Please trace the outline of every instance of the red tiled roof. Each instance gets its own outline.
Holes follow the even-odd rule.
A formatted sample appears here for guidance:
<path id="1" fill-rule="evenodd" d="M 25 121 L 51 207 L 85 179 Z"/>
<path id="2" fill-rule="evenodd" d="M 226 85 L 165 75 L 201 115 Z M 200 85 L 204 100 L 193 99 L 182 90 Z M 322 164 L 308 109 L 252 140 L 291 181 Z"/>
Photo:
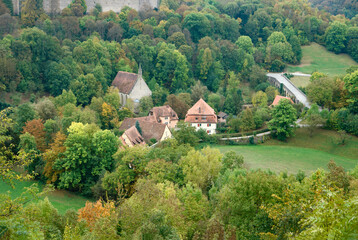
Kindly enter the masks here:
<path id="1" fill-rule="evenodd" d="M 291 98 L 278 95 L 277 94 L 272 104 L 270 104 L 274 106 L 278 105 L 280 100 L 282 99 L 286 99 L 290 100 L 292 104 L 294 103 Z"/>
<path id="2" fill-rule="evenodd" d="M 134 145 L 145 144 L 143 137 L 140 134 L 135 126 L 132 126 L 123 133 L 126 134 L 128 138 L 131 142 Z"/>
<path id="3" fill-rule="evenodd" d="M 177 113 L 168 105 L 164 105 L 166 106 L 155 107 L 151 109 L 149 113 L 151 115 L 149 116 L 154 116 L 157 120 L 159 123 L 160 119 L 158 118 L 163 117 L 169 117 L 171 121 L 172 120 L 179 120 Z"/>
<path id="4" fill-rule="evenodd" d="M 132 90 L 138 78 L 138 74 L 120 71 L 119 71 L 116 76 L 111 85 L 118 88 L 120 93 L 129 94 Z"/>
<path id="5" fill-rule="evenodd" d="M 122 123 L 122 124 L 119 129 L 120 130 L 124 130 L 128 129 L 133 126 L 135 126 L 136 121 L 138 121 L 141 129 L 142 131 L 142 135 L 146 143 L 149 143 L 150 139 L 154 138 L 159 142 L 161 139 L 164 133 L 166 126 L 167 125 L 155 122 L 146 121 L 142 119 L 137 118 L 125 118 Z"/>
<path id="6" fill-rule="evenodd" d="M 202 99 L 200 99 L 193 107 L 189 109 L 186 115 L 185 122 L 198 123 L 217 123 L 217 117 L 213 108 L 212 108 Z"/>

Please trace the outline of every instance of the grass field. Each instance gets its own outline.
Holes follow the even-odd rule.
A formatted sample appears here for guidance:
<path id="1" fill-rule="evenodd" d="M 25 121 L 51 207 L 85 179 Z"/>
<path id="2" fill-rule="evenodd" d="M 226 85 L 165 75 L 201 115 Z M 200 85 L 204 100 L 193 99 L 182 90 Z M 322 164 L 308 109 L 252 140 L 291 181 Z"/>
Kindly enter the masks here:
<path id="1" fill-rule="evenodd" d="M 306 87 L 310 82 L 310 77 L 302 76 L 293 76 L 295 77 L 291 77 L 290 80 L 296 87 Z"/>
<path id="2" fill-rule="evenodd" d="M 46 195 L 55 208 L 63 215 L 67 210 L 72 209 L 77 210 L 85 206 L 85 202 L 89 200 L 83 197 L 67 191 L 63 190 L 56 190 Z M 17 182 L 14 189 L 9 185 L 1 181 L 0 182 L 0 193 L 4 193 L 10 190 L 11 198 L 15 198 L 21 195 L 25 187 L 31 186 L 36 181 Z M 40 189 L 44 186 L 39 184 L 39 185 Z"/>
<path id="3" fill-rule="evenodd" d="M 307 46 L 303 46 L 302 49 L 303 57 L 300 65 L 295 66 L 291 65 L 287 67 L 288 72 L 300 72 L 310 74 L 315 71 L 322 72 L 332 76 L 343 74 L 345 74 L 345 70 L 349 67 L 353 65 L 358 65 L 351 57 L 346 54 L 335 54 L 326 50 L 326 48 L 316 43 L 312 43 L 311 45 Z"/>
<path id="4" fill-rule="evenodd" d="M 221 152 L 234 151 L 244 156 L 244 161 L 247 167 L 254 169 L 269 169 L 276 172 L 286 171 L 289 173 L 297 173 L 298 170 L 302 170 L 309 174 L 319 168 L 327 169 L 327 164 L 330 160 L 334 160 L 338 165 L 342 166 L 347 170 L 354 168 L 358 163 L 358 138 L 352 137 L 344 146 L 339 146 L 334 143 L 337 134 L 336 132 L 321 129 L 316 131 L 315 136 L 311 138 L 309 137 L 306 129 L 297 129 L 295 137 L 289 139 L 288 142 L 282 142 L 275 140 L 271 140 L 262 145 L 246 146 L 225 146 L 213 145 L 213 147 L 218 148 Z"/>

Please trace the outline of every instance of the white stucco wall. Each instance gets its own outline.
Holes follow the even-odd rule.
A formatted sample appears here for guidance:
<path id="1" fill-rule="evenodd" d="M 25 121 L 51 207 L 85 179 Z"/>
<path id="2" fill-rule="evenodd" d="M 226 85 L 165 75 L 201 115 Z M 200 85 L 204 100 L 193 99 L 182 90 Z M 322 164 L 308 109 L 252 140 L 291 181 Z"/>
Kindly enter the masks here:
<path id="1" fill-rule="evenodd" d="M 148 96 L 151 96 L 152 94 L 151 90 L 149 88 L 145 82 L 142 78 L 139 78 L 129 95 L 129 99 L 130 98 L 134 101 L 135 105 L 142 97 Z"/>
<path id="2" fill-rule="evenodd" d="M 216 133 L 216 129 L 217 125 L 216 123 L 192 123 L 191 126 L 195 127 L 197 131 L 200 129 L 204 129 L 206 131 L 211 131 L 206 133 L 210 134 L 208 135 L 214 134 Z M 201 124 L 199 127 L 198 124 Z M 210 126 L 207 125 L 210 124 Z"/>
<path id="3" fill-rule="evenodd" d="M 167 125 L 161 139 L 159 140 L 161 141 L 171 138 L 172 138 L 172 134 Z"/>

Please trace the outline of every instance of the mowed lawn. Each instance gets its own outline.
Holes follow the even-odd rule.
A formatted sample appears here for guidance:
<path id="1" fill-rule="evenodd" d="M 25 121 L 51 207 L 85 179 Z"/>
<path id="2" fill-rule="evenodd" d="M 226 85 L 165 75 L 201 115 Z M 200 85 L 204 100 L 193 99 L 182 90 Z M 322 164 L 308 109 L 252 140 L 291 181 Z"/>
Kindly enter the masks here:
<path id="1" fill-rule="evenodd" d="M 278 173 L 284 171 L 294 174 L 301 170 L 305 171 L 308 174 L 319 168 L 327 169 L 327 165 L 330 160 L 334 160 L 338 165 L 342 166 L 347 170 L 353 169 L 358 163 L 358 138 L 352 136 L 348 142 L 344 145 L 337 145 L 335 142 L 338 136 L 336 132 L 321 129 L 317 130 L 314 137 L 310 138 L 306 129 L 297 129 L 295 137 L 289 139 L 288 142 L 282 142 L 275 140 L 271 140 L 262 145 L 242 146 L 227 146 L 213 145 L 211 146 L 217 148 L 223 153 L 230 151 L 234 151 L 244 156 L 244 161 L 246 166 L 252 169 L 269 169 Z"/>
<path id="2" fill-rule="evenodd" d="M 89 201 L 89 199 L 67 191 L 63 190 L 56 190 L 47 194 L 48 198 L 52 204 L 59 212 L 59 213 L 64 214 L 67 210 L 72 209 L 77 210 L 85 206 L 86 201 Z M 14 189 L 6 183 L 0 180 L 0 193 L 5 193 L 9 191 L 12 198 L 19 197 L 25 190 L 24 188 L 30 186 L 37 182 L 33 181 L 16 182 Z M 39 188 L 42 189 L 43 185 L 39 183 Z"/>
<path id="3" fill-rule="evenodd" d="M 310 82 L 310 77 L 302 76 L 295 76 L 291 78 L 290 77 L 290 81 L 297 87 L 306 87 Z"/>
<path id="4" fill-rule="evenodd" d="M 300 65 L 289 65 L 287 69 L 289 73 L 290 72 L 300 72 L 310 74 L 313 72 L 317 71 L 325 73 L 331 76 L 334 76 L 344 74 L 346 69 L 353 65 L 358 65 L 349 55 L 345 54 L 336 54 L 327 50 L 325 47 L 320 45 L 316 43 L 312 43 L 311 45 L 307 46 L 303 46 L 302 49 L 303 57 Z"/>

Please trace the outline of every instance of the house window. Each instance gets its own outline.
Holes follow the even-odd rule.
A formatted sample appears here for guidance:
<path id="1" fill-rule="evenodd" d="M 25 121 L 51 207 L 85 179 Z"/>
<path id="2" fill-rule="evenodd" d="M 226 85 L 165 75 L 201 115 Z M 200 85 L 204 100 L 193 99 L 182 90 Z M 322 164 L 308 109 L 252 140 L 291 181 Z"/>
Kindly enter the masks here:
<path id="1" fill-rule="evenodd" d="M 207 127 L 210 127 L 211 125 L 212 124 L 207 124 Z"/>
<path id="2" fill-rule="evenodd" d="M 195 120 L 198 120 L 198 117 L 196 117 Z"/>
<path id="3" fill-rule="evenodd" d="M 209 130 L 207 130 L 208 135 L 211 131 Z"/>
<path id="4" fill-rule="evenodd" d="M 198 127 L 202 126 L 200 125 L 202 124 L 198 124 Z"/>
<path id="5" fill-rule="evenodd" d="M 202 119 L 204 121 L 206 121 L 206 116 L 203 116 Z"/>
<path id="6" fill-rule="evenodd" d="M 165 117 L 165 120 L 168 120 L 168 117 Z"/>

